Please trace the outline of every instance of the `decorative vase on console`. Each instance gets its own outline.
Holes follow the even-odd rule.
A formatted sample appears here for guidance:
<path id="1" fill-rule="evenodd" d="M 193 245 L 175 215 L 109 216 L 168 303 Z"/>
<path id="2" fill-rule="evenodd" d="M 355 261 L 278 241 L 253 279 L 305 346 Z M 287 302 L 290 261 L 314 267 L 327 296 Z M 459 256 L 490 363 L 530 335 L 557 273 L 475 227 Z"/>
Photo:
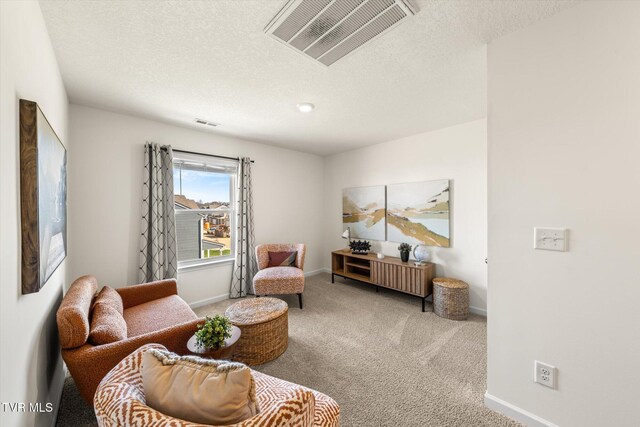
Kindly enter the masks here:
<path id="1" fill-rule="evenodd" d="M 430 254 L 427 246 L 418 244 L 414 247 L 413 252 L 414 257 L 416 260 L 415 264 L 416 266 L 420 266 L 424 265 L 424 263 L 430 259 Z"/>
<path id="2" fill-rule="evenodd" d="M 401 243 L 398 249 L 400 252 L 400 254 L 402 262 L 408 262 L 410 253 L 412 248 L 412 246 L 406 243 Z"/>

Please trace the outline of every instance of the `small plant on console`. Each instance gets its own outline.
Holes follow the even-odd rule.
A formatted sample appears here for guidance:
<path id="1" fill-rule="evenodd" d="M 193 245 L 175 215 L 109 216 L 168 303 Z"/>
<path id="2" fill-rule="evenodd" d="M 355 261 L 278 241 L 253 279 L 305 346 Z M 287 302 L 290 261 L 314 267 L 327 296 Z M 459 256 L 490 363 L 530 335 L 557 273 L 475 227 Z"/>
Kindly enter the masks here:
<path id="1" fill-rule="evenodd" d="M 402 262 L 408 262 L 410 253 L 412 248 L 412 246 L 407 243 L 401 243 L 398 248 L 400 252 Z"/>

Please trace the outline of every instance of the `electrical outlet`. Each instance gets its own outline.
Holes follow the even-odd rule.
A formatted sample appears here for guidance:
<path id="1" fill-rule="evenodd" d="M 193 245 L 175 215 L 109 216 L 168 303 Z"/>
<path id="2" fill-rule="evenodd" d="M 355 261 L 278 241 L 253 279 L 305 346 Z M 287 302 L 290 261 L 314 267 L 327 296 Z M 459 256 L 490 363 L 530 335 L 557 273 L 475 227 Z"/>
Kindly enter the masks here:
<path id="1" fill-rule="evenodd" d="M 557 371 L 555 367 L 538 361 L 536 360 L 534 364 L 534 381 L 538 383 L 551 388 L 556 389 L 556 383 Z"/>
<path id="2" fill-rule="evenodd" d="M 546 228 L 534 227 L 534 248 L 539 249 L 557 251 L 567 251 L 567 244 L 568 236 L 567 229 L 561 228 Z"/>

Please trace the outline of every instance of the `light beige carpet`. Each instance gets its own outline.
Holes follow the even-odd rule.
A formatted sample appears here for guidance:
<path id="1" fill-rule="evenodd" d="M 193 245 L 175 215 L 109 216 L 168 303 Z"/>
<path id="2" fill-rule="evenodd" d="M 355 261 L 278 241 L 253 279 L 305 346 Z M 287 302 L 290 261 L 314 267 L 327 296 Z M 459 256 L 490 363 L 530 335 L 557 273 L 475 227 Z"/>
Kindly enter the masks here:
<path id="1" fill-rule="evenodd" d="M 331 396 L 341 405 L 343 427 L 413 426 L 421 427 L 516 426 L 520 424 L 483 407 L 483 396 L 486 386 L 486 320 L 482 317 L 472 315 L 468 321 L 458 322 L 439 318 L 431 312 L 431 304 L 427 304 L 428 312 L 422 313 L 420 299 L 381 289 L 378 295 L 373 287 L 337 277 L 333 285 L 328 274 L 307 278 L 304 296 L 304 310 L 298 309 L 297 296 L 283 296 L 289 304 L 289 348 L 278 360 L 254 368 L 259 371 L 313 388 Z M 90 410 L 79 399 L 72 380 L 66 382 L 58 420 L 58 426 L 95 425 Z M 233 301 L 224 301 L 195 310 L 200 315 L 223 313 Z"/>

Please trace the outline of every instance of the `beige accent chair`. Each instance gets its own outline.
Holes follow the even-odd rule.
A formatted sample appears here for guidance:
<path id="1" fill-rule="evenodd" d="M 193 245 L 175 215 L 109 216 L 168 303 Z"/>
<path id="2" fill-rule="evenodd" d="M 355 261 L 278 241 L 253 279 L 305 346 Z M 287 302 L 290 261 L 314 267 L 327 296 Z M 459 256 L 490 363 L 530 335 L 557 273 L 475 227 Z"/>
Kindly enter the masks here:
<path id="1" fill-rule="evenodd" d="M 303 271 L 306 249 L 306 245 L 302 244 L 261 244 L 255 248 L 259 272 L 253 278 L 254 289 L 256 296 L 280 294 L 298 294 L 300 308 L 303 308 L 302 294 L 304 290 L 304 275 Z M 289 266 L 268 267 L 269 261 L 269 252 L 292 252 L 297 251 L 295 266 L 287 267 Z"/>

